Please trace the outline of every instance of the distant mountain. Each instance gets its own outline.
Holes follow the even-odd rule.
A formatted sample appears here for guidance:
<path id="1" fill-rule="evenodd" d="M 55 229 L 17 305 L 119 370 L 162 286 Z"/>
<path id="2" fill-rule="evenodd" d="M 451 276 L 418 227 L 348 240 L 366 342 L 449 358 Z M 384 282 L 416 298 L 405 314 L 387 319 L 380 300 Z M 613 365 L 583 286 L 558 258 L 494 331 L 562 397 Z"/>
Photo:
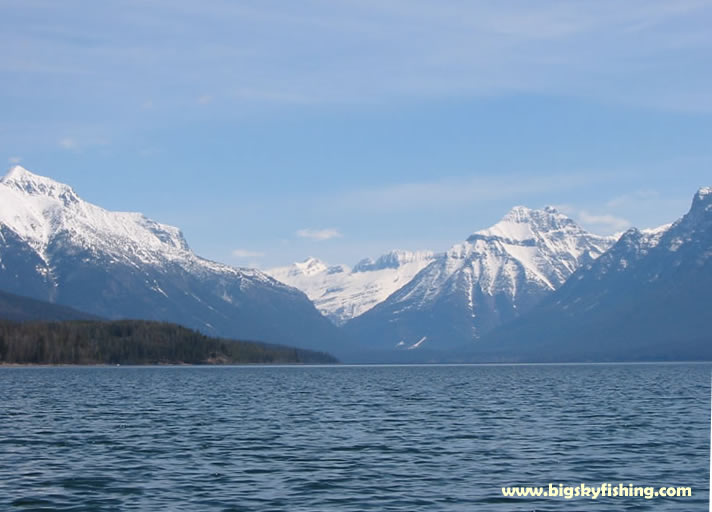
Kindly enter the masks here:
<path id="1" fill-rule="evenodd" d="M 557 291 L 520 319 L 493 332 L 476 347 L 480 357 L 511 360 L 597 360 L 712 359 L 712 331 L 710 325 L 712 298 L 712 188 L 702 188 L 695 195 L 689 212 L 674 224 L 650 231 L 629 230 L 601 257 L 584 265 Z"/>
<path id="2" fill-rule="evenodd" d="M 37 321 L 48 321 L 91 320 L 99 320 L 96 316 L 81 312 L 71 308 L 0 291 L 0 320 L 7 320 L 16 322 Z"/>
<path id="3" fill-rule="evenodd" d="M 410 281 L 419 271 L 430 263 L 435 257 L 432 252 L 422 251 L 413 252 L 394 250 L 374 260 L 369 258 L 361 261 L 352 268 L 344 265 L 329 266 L 316 258 L 309 258 L 303 262 L 284 267 L 274 268 L 265 272 L 280 281 L 304 291 L 322 313 L 338 325 L 362 314 L 385 299 L 395 291 Z"/>
<path id="4" fill-rule="evenodd" d="M 499 222 L 491 228 L 476 232 L 464 242 L 454 246 L 442 256 L 435 258 L 408 283 L 379 304 L 346 324 L 345 329 L 355 339 L 373 349 L 392 350 L 397 348 L 439 350 L 470 344 L 499 325 L 510 321 L 529 310 L 563 284 L 576 269 L 594 260 L 613 244 L 614 238 L 594 235 L 583 230 L 569 218 L 552 208 L 534 210 L 520 206 L 513 209 Z"/>
<path id="5" fill-rule="evenodd" d="M 256 270 L 231 267 L 201 258 L 192 252 L 179 229 L 158 223 L 138 213 L 111 212 L 84 201 L 67 185 L 34 174 L 16 165 L 0 182 L 0 289 L 75 308 L 105 318 L 134 318 L 175 322 L 215 336 L 258 340 L 307 348 L 332 349 L 341 340 L 341 333 L 318 312 L 303 293 Z"/>

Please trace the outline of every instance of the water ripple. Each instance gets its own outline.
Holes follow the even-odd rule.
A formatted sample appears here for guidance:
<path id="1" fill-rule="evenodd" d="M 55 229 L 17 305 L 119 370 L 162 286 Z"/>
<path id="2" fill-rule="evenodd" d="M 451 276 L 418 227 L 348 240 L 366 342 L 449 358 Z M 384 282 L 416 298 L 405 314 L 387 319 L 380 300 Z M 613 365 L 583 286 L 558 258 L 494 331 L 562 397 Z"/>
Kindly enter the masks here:
<path id="1" fill-rule="evenodd" d="M 709 470 L 709 365 L 544 365 L 540 366 L 327 367 L 1 368 L 0 382 L 0 509 L 79 511 L 97 510 L 334 511 L 439 511 L 706 510 Z M 603 482 L 692 486 L 693 498 L 668 499 L 528 500 L 502 497 L 502 485 L 544 485 L 550 482 L 599 484 Z"/>

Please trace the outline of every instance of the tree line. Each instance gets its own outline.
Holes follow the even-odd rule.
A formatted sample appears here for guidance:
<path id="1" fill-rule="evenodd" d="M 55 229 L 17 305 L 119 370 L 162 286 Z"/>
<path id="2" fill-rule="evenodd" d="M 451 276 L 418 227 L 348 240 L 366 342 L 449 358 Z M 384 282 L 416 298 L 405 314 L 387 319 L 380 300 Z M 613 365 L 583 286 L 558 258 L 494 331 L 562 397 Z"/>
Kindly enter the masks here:
<path id="1" fill-rule="evenodd" d="M 193 330 L 170 323 L 134 320 L 106 321 L 28 322 L 22 323 L 0 320 L 0 363 L 11 364 L 230 364 L 331 363 L 337 362 L 332 356 L 323 353 L 289 347 L 256 342 L 231 340 L 209 337 Z"/>

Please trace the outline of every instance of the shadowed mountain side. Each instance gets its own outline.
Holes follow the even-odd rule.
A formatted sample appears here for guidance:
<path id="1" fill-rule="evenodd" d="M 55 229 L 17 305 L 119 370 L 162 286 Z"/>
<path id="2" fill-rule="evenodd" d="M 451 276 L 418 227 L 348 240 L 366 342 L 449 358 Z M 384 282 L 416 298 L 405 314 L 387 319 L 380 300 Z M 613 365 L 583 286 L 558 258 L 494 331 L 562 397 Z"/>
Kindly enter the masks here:
<path id="1" fill-rule="evenodd" d="M 34 321 L 48 321 L 89 320 L 99 320 L 99 317 L 67 307 L 9 293 L 0 290 L 0 319 L 17 322 Z"/>

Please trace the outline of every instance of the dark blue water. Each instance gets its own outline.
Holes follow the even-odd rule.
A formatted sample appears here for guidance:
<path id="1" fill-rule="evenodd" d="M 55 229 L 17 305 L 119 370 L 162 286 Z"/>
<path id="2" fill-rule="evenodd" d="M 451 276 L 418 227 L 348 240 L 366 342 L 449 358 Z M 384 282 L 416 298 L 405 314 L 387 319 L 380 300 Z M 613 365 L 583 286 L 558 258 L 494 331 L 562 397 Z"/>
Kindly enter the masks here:
<path id="1" fill-rule="evenodd" d="M 0 510 L 42 510 L 409 511 L 478 511 L 707 510 L 709 471 L 710 365 L 547 365 L 539 366 L 284 367 L 0 368 Z M 501 496 L 504 485 L 546 485 L 550 482 L 597 485 L 603 482 L 654 486 L 681 485 L 693 487 L 692 498 L 511 499 Z"/>

